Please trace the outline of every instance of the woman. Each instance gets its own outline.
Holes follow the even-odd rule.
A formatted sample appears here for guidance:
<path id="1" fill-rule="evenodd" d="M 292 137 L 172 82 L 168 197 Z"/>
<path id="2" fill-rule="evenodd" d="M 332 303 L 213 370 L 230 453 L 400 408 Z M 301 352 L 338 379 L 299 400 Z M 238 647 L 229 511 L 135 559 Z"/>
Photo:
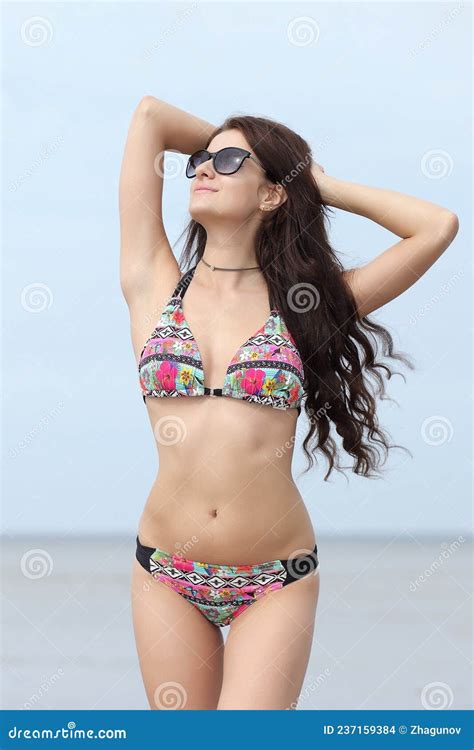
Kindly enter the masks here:
<path id="1" fill-rule="evenodd" d="M 290 472 L 296 423 L 303 405 L 310 429 L 302 445 L 311 467 L 316 450 L 329 460 L 326 480 L 334 466 L 340 471 L 332 427 L 341 438 L 342 448 L 353 457 L 353 472 L 369 477 L 378 464 L 377 447 L 390 448 L 375 416 L 375 396 L 385 393 L 380 368 L 391 376 L 391 369 L 375 360 L 374 335 L 384 343 L 383 354 L 410 364 L 404 356 L 394 354 L 390 334 L 366 316 L 405 291 L 428 270 L 456 236 L 458 221 L 452 211 L 411 196 L 334 179 L 312 160 L 309 145 L 293 131 L 275 121 L 248 116 L 229 118 L 220 129 L 152 96 L 144 96 L 133 113 L 120 178 L 121 286 L 130 311 L 132 337 L 142 394 L 157 444 L 160 468 L 140 519 L 132 577 L 133 620 L 141 670 L 150 706 L 155 709 L 280 709 L 296 707 L 310 655 L 320 582 L 317 545 L 310 517 Z M 328 241 L 324 221 L 329 205 L 368 217 L 403 239 L 362 267 L 344 270 Z M 165 150 L 190 154 L 185 175 L 190 178 L 190 222 L 183 258 L 188 269 L 182 274 L 165 234 L 161 212 Z M 367 375 L 375 376 L 379 393 L 372 394 Z M 224 649 L 222 627 L 230 625 Z"/>

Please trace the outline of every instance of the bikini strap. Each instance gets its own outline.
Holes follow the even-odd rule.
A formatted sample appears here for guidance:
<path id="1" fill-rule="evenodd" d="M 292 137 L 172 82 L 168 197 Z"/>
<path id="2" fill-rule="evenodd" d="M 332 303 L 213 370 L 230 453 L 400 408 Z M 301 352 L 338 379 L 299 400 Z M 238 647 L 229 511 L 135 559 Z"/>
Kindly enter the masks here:
<path id="1" fill-rule="evenodd" d="M 194 274 L 196 266 L 192 267 L 194 268 L 189 269 L 183 274 L 176 287 L 173 293 L 172 297 L 178 297 L 182 298 L 184 295 Z"/>

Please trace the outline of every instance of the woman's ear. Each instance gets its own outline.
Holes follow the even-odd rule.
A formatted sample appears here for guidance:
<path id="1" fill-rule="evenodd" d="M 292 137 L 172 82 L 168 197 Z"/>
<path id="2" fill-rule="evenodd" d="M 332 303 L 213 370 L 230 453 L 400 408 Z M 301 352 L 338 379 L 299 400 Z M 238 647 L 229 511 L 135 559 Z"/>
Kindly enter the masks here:
<path id="1" fill-rule="evenodd" d="M 283 186 L 278 183 L 273 185 L 273 183 L 265 186 L 265 193 L 261 199 L 260 206 L 260 210 L 265 212 L 270 211 L 274 211 L 288 199 L 287 193 Z"/>
<path id="2" fill-rule="evenodd" d="M 277 183 L 269 186 L 268 190 L 268 194 L 265 200 L 264 199 L 264 204 L 272 210 L 277 208 L 284 203 L 285 203 L 288 198 L 287 192 L 281 184 Z"/>
<path id="3" fill-rule="evenodd" d="M 288 195 L 284 187 L 280 184 L 275 184 L 274 189 L 278 195 L 278 201 L 276 205 L 281 205 L 287 201 L 288 197 Z"/>

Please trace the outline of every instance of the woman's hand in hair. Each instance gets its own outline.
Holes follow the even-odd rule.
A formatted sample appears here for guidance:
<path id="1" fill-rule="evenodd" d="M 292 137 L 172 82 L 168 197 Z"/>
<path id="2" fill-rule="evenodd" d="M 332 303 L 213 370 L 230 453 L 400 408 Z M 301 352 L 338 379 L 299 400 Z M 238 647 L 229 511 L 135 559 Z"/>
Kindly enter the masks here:
<path id="1" fill-rule="evenodd" d="M 324 167 L 316 162 L 312 162 L 311 170 L 315 178 L 322 173 L 326 173 Z"/>
<path id="2" fill-rule="evenodd" d="M 311 172 L 321 194 L 322 199 L 323 203 L 327 203 L 327 197 L 324 188 L 326 182 L 328 177 L 325 172 L 325 168 L 317 162 L 312 161 L 311 168 Z"/>

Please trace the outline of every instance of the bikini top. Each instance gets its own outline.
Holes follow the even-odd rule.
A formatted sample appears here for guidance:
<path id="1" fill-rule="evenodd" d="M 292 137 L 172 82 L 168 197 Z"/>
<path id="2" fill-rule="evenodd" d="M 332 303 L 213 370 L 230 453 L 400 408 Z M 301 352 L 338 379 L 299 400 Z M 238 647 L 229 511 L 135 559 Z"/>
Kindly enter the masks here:
<path id="1" fill-rule="evenodd" d="M 295 341 L 278 310 L 274 307 L 265 323 L 241 345 L 230 362 L 221 388 L 204 387 L 204 375 L 202 359 L 195 338 L 186 321 L 182 307 L 182 300 L 195 271 L 195 266 L 184 273 L 164 308 L 158 324 L 146 342 L 140 355 L 138 370 L 144 404 L 147 397 L 226 396 L 280 409 L 297 408 L 299 416 L 304 392 L 304 368 Z"/>

